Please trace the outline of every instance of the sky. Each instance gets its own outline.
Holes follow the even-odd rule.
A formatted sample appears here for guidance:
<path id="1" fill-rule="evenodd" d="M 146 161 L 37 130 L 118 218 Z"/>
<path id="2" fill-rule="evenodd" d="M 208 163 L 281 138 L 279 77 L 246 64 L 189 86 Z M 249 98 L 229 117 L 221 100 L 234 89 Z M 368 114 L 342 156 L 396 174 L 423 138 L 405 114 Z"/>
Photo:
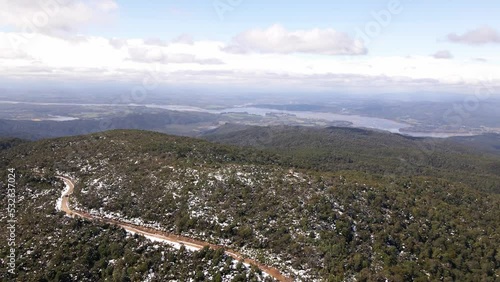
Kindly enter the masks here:
<path id="1" fill-rule="evenodd" d="M 4 80 L 19 81 L 81 81 L 136 82 L 151 87 L 157 84 L 210 86 L 216 88 L 237 87 L 247 89 L 272 89 L 332 92 L 373 93 L 425 92 L 474 94 L 479 87 L 487 87 L 500 95 L 500 5 L 497 1 L 431 0 L 288 1 L 238 0 L 186 0 L 182 1 L 158 0 L 0 0 L 0 75 Z"/>

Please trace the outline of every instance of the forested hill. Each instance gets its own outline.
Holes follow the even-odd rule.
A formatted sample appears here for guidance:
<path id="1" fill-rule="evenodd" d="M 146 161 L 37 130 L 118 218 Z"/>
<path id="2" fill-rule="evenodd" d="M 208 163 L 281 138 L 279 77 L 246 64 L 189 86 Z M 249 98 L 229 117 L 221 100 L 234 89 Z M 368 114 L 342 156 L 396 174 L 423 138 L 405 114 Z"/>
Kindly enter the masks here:
<path id="1" fill-rule="evenodd" d="M 500 155 L 500 134 L 485 134 L 477 136 L 455 137 L 449 139 L 454 142 L 466 145 L 491 154 L 496 154 Z"/>
<path id="2" fill-rule="evenodd" d="M 494 142 L 491 137 L 487 138 L 488 142 L 458 141 L 465 139 L 457 138 L 447 139 L 425 138 L 417 138 L 383 132 L 362 129 L 334 127 L 326 128 L 297 127 L 283 126 L 267 127 L 226 125 L 203 136 L 206 140 L 221 143 L 263 149 L 275 154 L 281 155 L 286 164 L 303 168 L 325 171 L 337 171 L 341 170 L 360 171 L 372 174 L 397 177 L 406 176 L 429 176 L 466 183 L 479 190 L 500 193 L 500 155 L 482 149 Z M 478 140 L 485 140 L 486 137 L 477 137 Z"/>
<path id="3" fill-rule="evenodd" d="M 217 116 L 207 113 L 193 112 L 164 111 L 159 113 L 138 113 L 106 117 L 81 119 L 66 121 L 54 121 L 46 120 L 42 121 L 22 120 L 10 120 L 0 119 L 0 137 L 15 137 L 30 140 L 37 140 L 47 138 L 81 135 L 115 129 L 138 129 L 162 132 L 170 131 L 177 134 L 184 133 L 195 134 L 188 129 L 184 131 L 179 129 L 183 127 L 189 128 L 189 125 L 195 125 L 202 122 L 213 122 L 217 121 Z M 175 131 L 173 127 L 179 128 Z"/>
<path id="4" fill-rule="evenodd" d="M 414 173 L 386 174 L 370 172 L 379 164 L 370 164 L 371 160 L 379 161 L 368 147 L 359 147 L 359 158 L 353 149 L 346 157 L 351 157 L 352 162 L 328 155 L 323 166 L 314 158 L 334 149 L 310 141 L 310 148 L 299 159 L 291 157 L 307 140 L 289 140 L 301 145 L 271 152 L 149 132 L 117 130 L 89 135 L 22 143 L 0 151 L 0 179 L 2 187 L 6 184 L 8 168 L 16 168 L 18 207 L 17 279 L 21 281 L 94 281 L 108 279 L 112 281 L 262 281 L 266 279 L 257 270 L 246 268 L 219 253 L 206 250 L 192 253 L 163 246 L 110 226 L 66 217 L 54 208 L 63 188 L 56 175 L 64 174 L 76 181 L 75 194 L 70 198 L 72 207 L 92 214 L 148 226 L 229 247 L 263 263 L 277 268 L 296 281 L 440 281 L 495 281 L 500 275 L 500 258 L 499 241 L 500 195 L 483 192 L 465 182 L 428 175 Z M 353 137 L 338 144 L 351 149 L 363 139 L 386 145 L 388 155 L 392 145 L 378 133 L 352 132 L 342 129 Z M 405 146 L 415 140 L 396 136 L 395 151 L 387 160 L 404 153 Z M 479 156 L 467 163 L 468 152 L 455 156 L 470 167 L 495 161 Z M 452 173 L 453 164 L 447 161 L 441 170 Z M 452 157 L 452 149 L 435 154 Z M 9 252 L 3 244 L 0 254 L 5 258 Z M 0 209 L 6 209 L 4 189 Z M 297 134 L 306 138 L 307 134 L 300 127 Z M 335 162 L 342 164 L 342 170 L 335 170 Z M 0 235 L 5 239 L 7 230 L 2 228 Z M 367 138 L 363 134 L 374 134 L 373 139 Z M 8 274 L 1 271 L 2 279 L 6 279 Z M 355 166 L 361 159 L 365 166 Z M 287 135 L 293 129 L 283 128 Z"/>

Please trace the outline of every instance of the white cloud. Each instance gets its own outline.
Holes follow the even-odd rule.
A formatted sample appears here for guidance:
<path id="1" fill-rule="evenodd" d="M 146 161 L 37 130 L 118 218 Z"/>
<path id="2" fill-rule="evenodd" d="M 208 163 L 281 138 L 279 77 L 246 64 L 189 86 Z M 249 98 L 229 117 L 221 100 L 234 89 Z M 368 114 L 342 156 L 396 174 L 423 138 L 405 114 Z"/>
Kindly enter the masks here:
<path id="1" fill-rule="evenodd" d="M 42 1 L 32 0 L 0 0 L 0 26 L 5 26 L 12 27 L 20 31 L 31 33 L 56 33 L 74 31 L 88 24 L 93 23 L 106 21 L 111 13 L 119 8 L 117 4 L 114 0 L 46 0 Z"/>
<path id="2" fill-rule="evenodd" d="M 301 87 L 305 90 L 312 89 L 358 89 L 367 91 L 396 89 L 402 91 L 445 89 L 470 93 L 474 91 L 471 86 L 488 77 L 496 85 L 500 84 L 500 66 L 496 60 L 481 62 L 469 59 L 437 60 L 430 56 L 414 56 L 408 57 L 392 56 L 298 56 L 293 54 L 257 53 L 235 54 L 222 51 L 226 43 L 218 41 L 195 41 L 190 44 L 170 42 L 165 46 L 146 45 L 143 39 L 110 39 L 101 37 L 81 36 L 76 40 L 72 38 L 50 36 L 45 34 L 35 34 L 27 44 L 19 45 L 18 49 L 10 48 L 9 36 L 22 36 L 17 33 L 0 33 L 0 77 L 25 78 L 97 80 L 140 81 L 153 69 L 159 78 L 170 83 L 229 84 L 251 88 L 269 85 L 286 88 L 293 87 Z"/>
<path id="3" fill-rule="evenodd" d="M 167 44 L 167 42 L 161 39 L 157 38 L 149 38 L 144 40 L 144 44 L 148 45 L 161 46 L 166 46 Z"/>
<path id="4" fill-rule="evenodd" d="M 194 43 L 194 39 L 190 35 L 186 34 L 181 34 L 181 35 L 177 37 L 172 40 L 173 43 L 181 43 L 191 45 Z"/>
<path id="5" fill-rule="evenodd" d="M 366 54 L 367 51 L 362 42 L 351 38 L 348 34 L 331 29 L 317 29 L 289 31 L 280 25 L 276 24 L 266 29 L 254 29 L 246 31 L 236 36 L 231 44 L 224 48 L 225 51 L 235 53 L 246 53 L 250 52 L 267 53 L 280 53 L 284 54 L 295 53 L 308 53 L 328 55 L 357 55 Z"/>
<path id="6" fill-rule="evenodd" d="M 490 43 L 500 43 L 500 33 L 496 30 L 490 27 L 484 26 L 479 28 L 469 31 L 461 35 L 455 34 L 457 33 L 452 33 L 447 36 L 448 40 L 455 43 L 459 43 L 471 45 L 482 45 Z"/>
<path id="7" fill-rule="evenodd" d="M 148 38 L 142 41 L 146 45 L 165 47 L 171 44 L 181 44 L 192 45 L 194 42 L 193 38 L 190 35 L 186 34 L 181 34 L 169 42 L 165 40 L 158 38 Z"/>
<path id="8" fill-rule="evenodd" d="M 138 62 L 149 63 L 156 63 L 154 62 L 166 63 L 167 59 L 166 55 L 158 48 L 133 47 L 128 49 L 128 50 L 130 56 L 130 60 Z"/>
<path id="9" fill-rule="evenodd" d="M 118 38 L 112 38 L 110 39 L 109 40 L 109 44 L 115 48 L 117 49 L 121 49 L 122 47 L 127 45 L 127 40 L 122 39 Z"/>
<path id="10" fill-rule="evenodd" d="M 119 6 L 118 5 L 114 0 L 100 0 L 97 4 L 96 2 L 96 7 L 100 10 L 104 11 L 105 12 L 109 12 L 117 10 Z"/>
<path id="11" fill-rule="evenodd" d="M 7 48 L 3 47 L 5 48 L 0 48 L 0 58 L 5 59 L 15 60 L 20 59 L 34 59 L 30 56 L 24 51 L 11 48 Z"/>
<path id="12" fill-rule="evenodd" d="M 212 58 L 198 58 L 195 54 L 175 53 L 168 54 L 166 49 L 160 48 L 154 48 L 134 47 L 129 49 L 130 60 L 137 62 L 146 63 L 176 64 L 189 64 L 212 65 L 217 65 L 224 64 L 220 59 Z"/>
<path id="13" fill-rule="evenodd" d="M 433 54 L 432 57 L 433 57 L 437 59 L 449 59 L 453 58 L 453 55 L 447 50 L 442 50 Z"/>

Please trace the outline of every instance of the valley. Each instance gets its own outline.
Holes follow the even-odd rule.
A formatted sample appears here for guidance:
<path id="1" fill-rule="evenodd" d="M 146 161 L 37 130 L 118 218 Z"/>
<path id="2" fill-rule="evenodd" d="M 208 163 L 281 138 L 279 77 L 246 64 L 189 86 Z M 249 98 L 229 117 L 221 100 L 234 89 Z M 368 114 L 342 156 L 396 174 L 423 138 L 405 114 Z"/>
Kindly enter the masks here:
<path id="1" fill-rule="evenodd" d="M 101 100 L 95 100 L 95 103 L 53 102 L 28 102 L 2 100 L 0 104 L 0 109 L 4 113 L 0 116 L 4 129 L 0 131 L 0 136 L 13 136 L 32 139 L 82 134 L 114 129 L 138 129 L 153 130 L 165 133 L 196 137 L 227 123 L 255 126 L 276 126 L 280 125 L 317 127 L 340 126 L 378 130 L 418 137 L 444 138 L 458 136 L 470 136 L 500 133 L 500 125 L 484 120 L 490 120 L 496 113 L 491 107 L 498 105 L 496 101 L 482 105 L 488 109 L 458 116 L 449 110 L 457 107 L 459 102 L 410 103 L 402 105 L 408 112 L 404 112 L 390 100 L 381 102 L 368 100 L 364 102 L 349 100 L 334 103 L 320 104 L 265 104 L 253 103 L 234 105 L 218 102 L 204 108 L 193 102 L 182 104 L 150 103 L 105 103 Z M 442 115 L 429 117 L 428 108 L 434 108 Z M 377 111 L 373 109 L 376 104 L 388 111 Z M 47 132 L 47 128 L 55 129 L 53 133 Z"/>

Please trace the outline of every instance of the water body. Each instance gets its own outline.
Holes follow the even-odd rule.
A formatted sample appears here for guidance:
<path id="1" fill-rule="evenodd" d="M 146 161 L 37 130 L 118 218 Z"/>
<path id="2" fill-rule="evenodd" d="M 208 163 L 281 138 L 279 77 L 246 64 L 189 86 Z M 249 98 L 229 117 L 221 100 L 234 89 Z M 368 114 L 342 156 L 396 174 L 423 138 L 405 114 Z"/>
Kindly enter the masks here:
<path id="1" fill-rule="evenodd" d="M 322 112 L 302 111 L 289 111 L 265 108 L 247 107 L 236 107 L 219 110 L 210 110 L 197 107 L 178 105 L 163 105 L 149 104 L 147 105 L 133 105 L 136 106 L 143 106 L 151 108 L 158 108 L 177 111 L 185 111 L 204 112 L 213 114 L 234 113 L 248 113 L 248 114 L 264 116 L 269 113 L 281 113 L 294 115 L 299 118 L 318 120 L 323 120 L 331 122 L 338 121 L 346 121 L 352 123 L 353 127 L 375 129 L 387 131 L 393 133 L 397 133 L 414 137 L 423 137 L 444 138 L 460 136 L 472 136 L 475 134 L 459 133 L 433 132 L 401 132 L 401 129 L 412 127 L 410 124 L 403 123 L 388 119 L 371 117 L 356 115 L 348 115 Z"/>
<path id="2" fill-rule="evenodd" d="M 299 118 L 318 120 L 323 120 L 331 122 L 336 121 L 347 121 L 352 123 L 354 127 L 359 127 L 383 130 L 395 133 L 400 133 L 400 129 L 410 127 L 409 124 L 402 123 L 387 119 L 361 116 L 357 115 L 346 115 L 321 112 L 299 111 L 289 111 L 263 108 L 249 107 L 240 107 L 228 108 L 220 110 L 210 110 L 197 107 L 174 105 L 145 105 L 146 107 L 153 108 L 159 108 L 178 111 L 186 111 L 205 112 L 214 114 L 231 113 L 247 113 L 253 115 L 257 115 L 264 116 L 269 113 L 281 113 L 293 115 Z"/>
<path id="3" fill-rule="evenodd" d="M 419 137 L 427 137 L 444 138 L 456 136 L 471 136 L 472 134 L 461 133 L 423 132 L 400 132 L 401 129 L 412 127 L 411 125 L 387 119 L 354 115 L 347 115 L 321 112 L 301 111 L 288 111 L 273 109 L 250 107 L 236 107 L 219 110 L 211 110 L 197 107 L 182 105 L 139 104 L 93 104 L 71 103 L 50 103 L 28 102 L 6 101 L 0 101 L 0 104 L 22 104 L 48 106 L 83 106 L 90 107 L 94 106 L 103 107 L 143 107 L 188 112 L 186 111 L 198 112 L 202 112 L 214 114 L 219 114 L 232 112 L 237 113 L 245 113 L 256 115 L 264 116 L 268 113 L 282 113 L 294 115 L 300 118 L 319 120 L 323 120 L 331 122 L 338 121 L 344 121 L 351 122 L 354 127 L 375 129 L 388 131 L 394 133 L 398 133 L 410 136 Z M 73 120 L 76 118 L 66 117 L 56 117 L 58 121 L 68 120 Z"/>
<path id="4" fill-rule="evenodd" d="M 325 120 L 330 122 L 337 121 L 344 121 L 351 122 L 354 127 L 359 127 L 383 130 L 395 133 L 400 133 L 400 129 L 410 127 L 411 125 L 394 121 L 393 120 L 378 118 L 355 115 L 348 115 L 329 113 L 321 112 L 299 111 L 288 111 L 271 109 L 248 107 L 240 107 L 238 108 L 233 108 L 225 109 L 219 112 L 246 112 L 250 114 L 259 115 L 263 116 L 267 113 L 282 113 L 294 115 L 300 118 L 319 120 Z"/>
<path id="5" fill-rule="evenodd" d="M 44 120 L 57 121 L 68 121 L 77 120 L 80 118 L 76 118 L 67 116 L 65 116 L 49 115 L 49 118 L 45 118 Z"/>
<path id="6" fill-rule="evenodd" d="M 425 137 L 440 138 L 459 137 L 475 136 L 479 134 L 467 133 L 456 133 L 436 132 L 403 132 L 400 134 L 402 134 L 414 137 Z"/>

